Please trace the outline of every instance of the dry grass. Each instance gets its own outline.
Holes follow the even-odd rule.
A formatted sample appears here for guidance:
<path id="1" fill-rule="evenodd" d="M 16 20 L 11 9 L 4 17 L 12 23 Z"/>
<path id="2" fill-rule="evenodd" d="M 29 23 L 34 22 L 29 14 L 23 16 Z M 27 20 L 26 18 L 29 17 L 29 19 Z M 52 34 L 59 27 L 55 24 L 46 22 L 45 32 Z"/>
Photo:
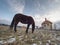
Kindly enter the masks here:
<path id="1" fill-rule="evenodd" d="M 31 34 L 31 29 L 29 29 L 29 33 L 27 35 L 25 32 L 25 28 L 21 29 L 23 28 L 18 28 L 16 34 L 13 30 L 9 30 L 9 27 L 4 26 L 0 26 L 0 41 L 7 42 L 8 43 L 4 43 L 7 45 L 35 45 L 33 44 L 38 45 L 47 45 L 47 43 L 51 45 L 58 45 L 60 41 L 59 42 L 56 38 L 56 35 L 60 35 L 59 30 L 58 32 L 54 31 L 54 32 L 46 30 L 42 30 L 38 29 L 40 30 L 36 29 L 33 34 L 32 32 Z M 17 40 L 13 41 L 15 42 L 9 43 L 7 41 L 11 38 L 15 38 Z"/>

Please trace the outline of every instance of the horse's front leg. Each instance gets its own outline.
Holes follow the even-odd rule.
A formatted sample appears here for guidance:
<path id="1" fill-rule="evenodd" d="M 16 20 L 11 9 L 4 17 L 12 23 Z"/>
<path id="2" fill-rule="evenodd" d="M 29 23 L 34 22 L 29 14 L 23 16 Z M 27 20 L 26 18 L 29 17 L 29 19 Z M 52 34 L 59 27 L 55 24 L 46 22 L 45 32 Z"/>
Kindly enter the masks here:
<path id="1" fill-rule="evenodd" d="M 28 33 L 28 31 L 30 24 L 27 25 L 26 33 Z"/>
<path id="2" fill-rule="evenodd" d="M 16 33 L 16 28 L 17 24 L 14 24 L 14 30 Z"/>

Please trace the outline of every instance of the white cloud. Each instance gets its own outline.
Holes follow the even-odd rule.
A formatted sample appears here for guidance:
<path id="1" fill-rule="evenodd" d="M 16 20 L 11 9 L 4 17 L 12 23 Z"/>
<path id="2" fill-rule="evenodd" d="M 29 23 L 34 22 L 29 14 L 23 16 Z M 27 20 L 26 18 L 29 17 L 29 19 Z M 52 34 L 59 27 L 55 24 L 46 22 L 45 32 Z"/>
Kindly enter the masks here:
<path id="1" fill-rule="evenodd" d="M 24 0 L 7 0 L 8 4 L 13 12 L 19 13 L 23 13 L 25 2 Z"/>
<path id="2" fill-rule="evenodd" d="M 42 16 L 40 14 L 36 14 L 33 16 L 35 23 L 35 25 L 40 27 L 42 22 L 44 21 Z"/>
<path id="3" fill-rule="evenodd" d="M 60 21 L 60 10 L 56 10 L 48 12 L 49 13 L 43 16 L 45 17 L 49 20 L 53 22 Z"/>
<path id="4" fill-rule="evenodd" d="M 60 0 L 47 0 L 50 2 L 55 2 L 56 3 L 60 1 Z"/>
<path id="5" fill-rule="evenodd" d="M 40 7 L 41 7 L 39 0 L 35 1 L 37 0 L 35 0 L 34 6 L 35 4 L 35 9 L 38 11 L 40 11 Z"/>
<path id="6" fill-rule="evenodd" d="M 46 17 L 48 21 L 49 20 L 50 21 L 54 24 L 56 22 L 60 21 L 60 9 L 56 9 L 58 10 L 54 10 L 50 11 L 43 15 L 37 14 L 35 14 L 33 18 L 34 18 L 35 22 L 35 23 L 37 26 L 41 26 L 41 24 L 45 19 Z"/>
<path id="7" fill-rule="evenodd" d="M 54 0 L 55 2 L 59 2 L 60 0 Z"/>

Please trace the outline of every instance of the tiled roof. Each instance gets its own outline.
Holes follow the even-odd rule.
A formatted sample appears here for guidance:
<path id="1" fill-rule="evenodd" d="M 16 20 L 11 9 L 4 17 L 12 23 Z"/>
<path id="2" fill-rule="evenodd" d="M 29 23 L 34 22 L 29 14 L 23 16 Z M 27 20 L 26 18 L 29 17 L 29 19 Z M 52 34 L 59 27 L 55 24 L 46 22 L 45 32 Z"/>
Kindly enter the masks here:
<path id="1" fill-rule="evenodd" d="M 44 22 L 42 22 L 42 26 L 44 24 L 50 24 L 48 23 L 52 24 L 53 23 L 48 20 L 46 18 Z"/>

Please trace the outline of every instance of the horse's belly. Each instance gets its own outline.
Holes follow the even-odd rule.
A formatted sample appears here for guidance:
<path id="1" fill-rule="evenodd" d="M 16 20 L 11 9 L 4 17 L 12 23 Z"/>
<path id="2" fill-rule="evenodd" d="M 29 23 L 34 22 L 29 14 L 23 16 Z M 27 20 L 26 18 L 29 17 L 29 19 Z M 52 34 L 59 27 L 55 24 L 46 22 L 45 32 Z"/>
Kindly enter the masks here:
<path id="1" fill-rule="evenodd" d="M 26 24 L 28 24 L 28 21 L 21 21 L 21 23 Z"/>

